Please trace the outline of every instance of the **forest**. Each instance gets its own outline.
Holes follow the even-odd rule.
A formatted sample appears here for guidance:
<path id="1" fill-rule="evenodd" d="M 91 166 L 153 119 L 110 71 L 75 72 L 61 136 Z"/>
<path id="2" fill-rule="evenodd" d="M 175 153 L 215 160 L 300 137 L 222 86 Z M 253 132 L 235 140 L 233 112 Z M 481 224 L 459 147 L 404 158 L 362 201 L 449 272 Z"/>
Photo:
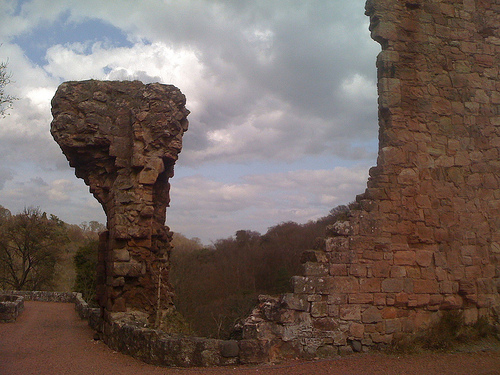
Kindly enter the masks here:
<path id="1" fill-rule="evenodd" d="M 306 250 L 321 247 L 326 228 L 338 220 L 345 220 L 350 212 L 348 206 L 341 205 L 334 208 L 325 217 L 303 224 L 292 222 L 283 222 L 269 228 L 265 234 L 247 230 L 238 230 L 233 236 L 215 241 L 206 247 L 196 238 L 188 238 L 179 233 L 174 233 L 172 243 L 170 281 L 176 292 L 175 305 L 185 320 L 191 334 L 224 339 L 237 336 L 238 332 L 234 328 L 240 320 L 247 316 L 256 302 L 259 294 L 275 295 L 292 291 L 290 282 L 291 276 L 301 274 L 301 255 Z M 27 208 L 22 212 L 15 215 L 0 205 L 0 290 L 39 290 L 80 291 L 89 303 L 95 304 L 96 273 L 98 233 L 105 229 L 104 225 L 94 221 L 75 225 L 65 223 L 55 216 L 42 212 L 37 208 Z"/>

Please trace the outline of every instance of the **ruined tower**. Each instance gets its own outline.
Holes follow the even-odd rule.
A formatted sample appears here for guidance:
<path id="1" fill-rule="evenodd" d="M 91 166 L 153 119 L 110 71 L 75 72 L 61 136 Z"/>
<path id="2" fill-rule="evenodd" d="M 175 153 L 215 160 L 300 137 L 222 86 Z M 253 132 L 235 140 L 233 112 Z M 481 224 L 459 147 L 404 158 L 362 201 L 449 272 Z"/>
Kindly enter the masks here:
<path id="1" fill-rule="evenodd" d="M 375 345 L 390 343 L 395 337 L 426 328 L 446 310 L 463 311 L 466 323 L 472 323 L 482 316 L 497 324 L 500 311 L 500 35 L 500 2 L 490 0 L 369 0 L 366 5 L 372 36 L 383 47 L 377 59 L 379 104 L 379 150 L 377 166 L 371 169 L 366 191 L 357 197 L 357 205 L 349 221 L 338 223 L 331 228 L 324 249 L 312 251 L 305 257 L 304 274 L 293 278 L 294 293 L 275 298 L 262 298 L 260 306 L 246 321 L 242 346 L 248 348 L 249 361 L 264 361 L 279 353 L 312 355 L 365 350 Z"/>
<path id="2" fill-rule="evenodd" d="M 155 83 L 146 85 L 138 81 L 115 82 L 90 80 L 81 82 L 67 82 L 60 85 L 52 101 L 53 120 L 50 131 L 78 176 L 85 181 L 94 196 L 102 205 L 107 217 L 107 231 L 100 235 L 98 275 L 98 302 L 105 322 L 131 320 L 153 326 L 158 326 L 162 316 L 169 313 L 173 306 L 173 291 L 168 282 L 170 244 L 171 234 L 165 225 L 166 209 L 169 203 L 169 178 L 173 176 L 174 164 L 182 147 L 182 136 L 188 125 L 184 95 L 174 86 Z"/>

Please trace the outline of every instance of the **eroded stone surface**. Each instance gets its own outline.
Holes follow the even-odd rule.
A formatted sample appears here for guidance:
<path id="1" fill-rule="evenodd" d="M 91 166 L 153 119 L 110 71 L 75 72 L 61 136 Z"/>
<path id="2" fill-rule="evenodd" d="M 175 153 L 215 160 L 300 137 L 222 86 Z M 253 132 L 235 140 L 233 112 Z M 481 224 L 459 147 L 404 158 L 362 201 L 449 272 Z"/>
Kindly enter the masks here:
<path id="1" fill-rule="evenodd" d="M 304 355 L 330 351 L 329 347 L 337 347 L 339 352 L 366 350 L 370 346 L 387 344 L 397 334 L 423 329 L 439 316 L 440 310 L 461 309 L 468 324 L 482 317 L 496 321 L 500 308 L 500 245 L 500 33 L 500 3 L 492 1 L 418 0 L 369 0 L 366 5 L 372 37 L 382 45 L 382 51 L 377 58 L 380 132 L 377 166 L 371 169 L 366 191 L 357 198 L 357 208 L 348 222 L 331 228 L 324 256 L 305 257 L 304 276 L 293 277 L 294 293 L 272 301 L 272 314 L 264 314 L 267 304 L 261 304 L 246 322 L 245 332 L 259 332 L 259 337 L 248 336 L 261 351 L 261 359 L 269 360 L 287 344 Z M 330 317 L 338 328 L 330 331 L 321 324 Z"/>
<path id="2" fill-rule="evenodd" d="M 168 282 L 169 258 L 171 233 L 165 225 L 166 209 L 169 203 L 169 178 L 173 176 L 174 164 L 182 147 L 182 136 L 188 125 L 184 95 L 174 86 L 155 83 L 146 85 L 138 81 L 90 81 L 66 82 L 59 87 L 52 101 L 52 113 L 54 118 L 51 125 L 51 133 L 79 177 L 83 179 L 94 196 L 102 205 L 107 217 L 107 231 L 101 234 L 99 256 L 98 283 L 98 298 L 106 320 L 116 317 L 131 316 L 142 316 L 146 322 L 153 323 L 157 310 L 164 311 L 171 309 L 173 292 Z"/>

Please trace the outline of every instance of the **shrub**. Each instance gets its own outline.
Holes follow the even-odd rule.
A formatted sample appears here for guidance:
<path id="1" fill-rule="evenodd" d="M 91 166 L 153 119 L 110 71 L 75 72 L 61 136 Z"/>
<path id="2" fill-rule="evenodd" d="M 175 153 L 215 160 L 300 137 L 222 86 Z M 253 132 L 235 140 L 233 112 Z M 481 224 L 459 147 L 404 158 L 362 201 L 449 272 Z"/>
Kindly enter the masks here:
<path id="1" fill-rule="evenodd" d="M 455 349 L 459 346 L 465 344 L 470 345 L 486 339 L 498 340 L 498 331 L 496 327 L 489 323 L 486 318 L 479 318 L 475 324 L 471 325 L 465 325 L 462 311 L 445 311 L 438 321 L 425 330 L 412 335 L 408 335 L 401 337 L 394 341 L 388 349 L 389 352 L 398 353 L 414 353 L 428 350 L 433 351 L 447 351 Z"/>
<path id="2" fill-rule="evenodd" d="M 78 249 L 74 257 L 74 263 L 76 270 L 76 277 L 74 287 L 74 291 L 81 292 L 84 300 L 92 306 L 97 306 L 96 294 L 97 280 L 96 269 L 97 271 L 98 247 L 98 240 L 94 239 L 89 239 L 85 244 Z"/>

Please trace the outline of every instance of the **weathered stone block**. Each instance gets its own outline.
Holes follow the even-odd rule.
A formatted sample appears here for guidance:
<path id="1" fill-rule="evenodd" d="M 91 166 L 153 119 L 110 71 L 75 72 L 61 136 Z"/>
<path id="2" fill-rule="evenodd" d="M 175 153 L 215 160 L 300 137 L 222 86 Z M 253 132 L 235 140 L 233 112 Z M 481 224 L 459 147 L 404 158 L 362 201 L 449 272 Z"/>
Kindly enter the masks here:
<path id="1" fill-rule="evenodd" d="M 349 240 L 347 237 L 343 236 L 336 236 L 334 237 L 330 237 L 326 239 L 326 250 L 327 252 L 336 251 L 345 251 L 349 249 Z"/>
<path id="2" fill-rule="evenodd" d="M 363 264 L 351 264 L 349 268 L 349 275 L 354 276 L 361 277 L 365 277 L 367 274 L 367 266 Z"/>
<path id="3" fill-rule="evenodd" d="M 404 279 L 400 278 L 399 279 L 395 278 L 390 278 L 382 281 L 381 286 L 381 291 L 387 293 L 397 293 L 402 291 L 403 289 L 403 283 Z"/>
<path id="4" fill-rule="evenodd" d="M 383 279 L 381 278 L 360 278 L 359 281 L 359 290 L 361 293 L 365 293 L 369 292 L 374 293 L 381 292 L 381 284 Z"/>
<path id="5" fill-rule="evenodd" d="M 433 258 L 433 254 L 431 251 L 421 250 L 417 250 L 416 253 L 416 263 L 421 266 L 424 267 L 429 267 L 432 263 Z"/>
<path id="6" fill-rule="evenodd" d="M 288 293 L 283 296 L 283 302 L 286 307 L 293 310 L 302 311 L 309 311 L 310 304 L 309 303 L 307 299 L 307 295 L 305 294 L 296 294 Z"/>
<path id="7" fill-rule="evenodd" d="M 329 304 L 342 304 L 347 303 L 347 294 L 343 293 L 336 293 L 332 291 L 332 292 L 327 295 L 327 300 Z"/>
<path id="8" fill-rule="evenodd" d="M 270 343 L 256 340 L 242 340 L 239 342 L 240 354 L 240 360 L 242 364 L 254 364 L 267 362 L 269 357 L 269 353 Z"/>
<path id="9" fill-rule="evenodd" d="M 129 262 L 114 262 L 112 267 L 112 271 L 114 275 L 119 276 L 127 276 L 132 268 L 132 264 Z"/>
<path id="10" fill-rule="evenodd" d="M 113 260 L 116 261 L 128 262 L 130 259 L 130 254 L 128 250 L 126 249 L 116 249 L 114 250 L 113 251 Z"/>
<path id="11" fill-rule="evenodd" d="M 352 322 L 349 327 L 349 334 L 352 338 L 357 339 L 362 339 L 364 336 L 365 327 L 364 324 L 353 322 Z"/>
<path id="12" fill-rule="evenodd" d="M 390 277 L 393 278 L 399 278 L 404 277 L 407 275 L 406 268 L 403 266 L 392 266 L 390 269 Z"/>
<path id="13" fill-rule="evenodd" d="M 348 275 L 347 264 L 331 264 L 330 267 L 330 275 L 335 276 L 346 276 Z"/>
<path id="14" fill-rule="evenodd" d="M 318 277 L 314 279 L 315 289 L 316 293 L 321 294 L 330 294 L 332 291 L 334 286 L 335 280 L 335 278 L 330 276 L 327 276 L 323 277 Z"/>
<path id="15" fill-rule="evenodd" d="M 0 297 L 0 323 L 8 323 L 15 322 L 18 317 L 24 310 L 24 297 L 17 295 L 6 294 L 2 294 Z"/>
<path id="16" fill-rule="evenodd" d="M 328 234 L 333 237 L 338 236 L 348 236 L 352 234 L 352 227 L 350 222 L 348 221 L 338 221 L 333 224 L 327 228 Z M 342 244 L 345 242 L 341 242 Z"/>
<path id="17" fill-rule="evenodd" d="M 327 302 L 312 302 L 311 305 L 311 315 L 314 317 L 324 317 L 328 316 L 328 306 Z"/>
<path id="18" fill-rule="evenodd" d="M 416 262 L 416 252 L 414 251 L 396 251 L 394 255 L 394 264 L 397 265 L 408 265 L 410 266 L 415 264 Z"/>
<path id="19" fill-rule="evenodd" d="M 360 293 L 362 292 L 358 293 L 349 294 L 348 300 L 350 304 L 369 304 L 373 303 L 374 299 L 374 294 L 372 293 Z"/>
<path id="20" fill-rule="evenodd" d="M 349 293 L 358 292 L 359 290 L 359 283 L 357 278 L 355 277 L 337 277 L 334 279 L 332 291 L 334 293 Z"/>
<path id="21" fill-rule="evenodd" d="M 361 307 L 360 305 L 356 305 L 348 304 L 350 305 L 346 305 L 340 306 L 340 318 L 344 320 L 349 320 L 360 321 L 361 319 Z"/>
<path id="22" fill-rule="evenodd" d="M 220 344 L 220 352 L 223 357 L 228 358 L 238 357 L 239 353 L 239 348 L 238 341 L 234 340 L 225 340 L 227 341 L 222 341 Z"/>
<path id="23" fill-rule="evenodd" d="M 381 261 L 375 261 L 370 268 L 372 276 L 376 278 L 384 278 L 389 277 L 391 268 L 391 266 L 390 262 L 383 260 L 379 260 Z"/>
<path id="24" fill-rule="evenodd" d="M 313 279 L 309 277 L 299 276 L 293 276 L 291 280 L 294 290 L 295 293 L 300 294 L 307 294 L 314 293 L 315 291 Z"/>
<path id="25" fill-rule="evenodd" d="M 307 262 L 303 264 L 303 272 L 305 276 L 327 276 L 329 272 L 329 269 L 328 265 L 321 263 L 311 262 Z"/>
<path id="26" fill-rule="evenodd" d="M 382 321 L 381 311 L 375 306 L 371 306 L 366 309 L 366 310 L 362 312 L 362 322 L 365 323 L 374 323 Z"/>
<path id="27" fill-rule="evenodd" d="M 393 336 L 390 334 L 384 334 L 376 332 L 369 335 L 374 343 L 382 343 L 387 344 L 391 342 Z"/>
<path id="28" fill-rule="evenodd" d="M 438 293 L 439 291 L 439 283 L 435 280 L 415 280 L 413 281 L 414 289 L 414 293 L 433 294 Z"/>
<path id="29" fill-rule="evenodd" d="M 313 319 L 313 328 L 319 331 L 326 332 L 324 331 L 331 332 L 337 330 L 339 327 L 337 320 L 331 317 L 321 317 Z"/>
<path id="30" fill-rule="evenodd" d="M 441 304 L 441 308 L 444 309 L 457 309 L 463 306 L 463 300 L 460 296 L 456 295 L 445 295 Z"/>

